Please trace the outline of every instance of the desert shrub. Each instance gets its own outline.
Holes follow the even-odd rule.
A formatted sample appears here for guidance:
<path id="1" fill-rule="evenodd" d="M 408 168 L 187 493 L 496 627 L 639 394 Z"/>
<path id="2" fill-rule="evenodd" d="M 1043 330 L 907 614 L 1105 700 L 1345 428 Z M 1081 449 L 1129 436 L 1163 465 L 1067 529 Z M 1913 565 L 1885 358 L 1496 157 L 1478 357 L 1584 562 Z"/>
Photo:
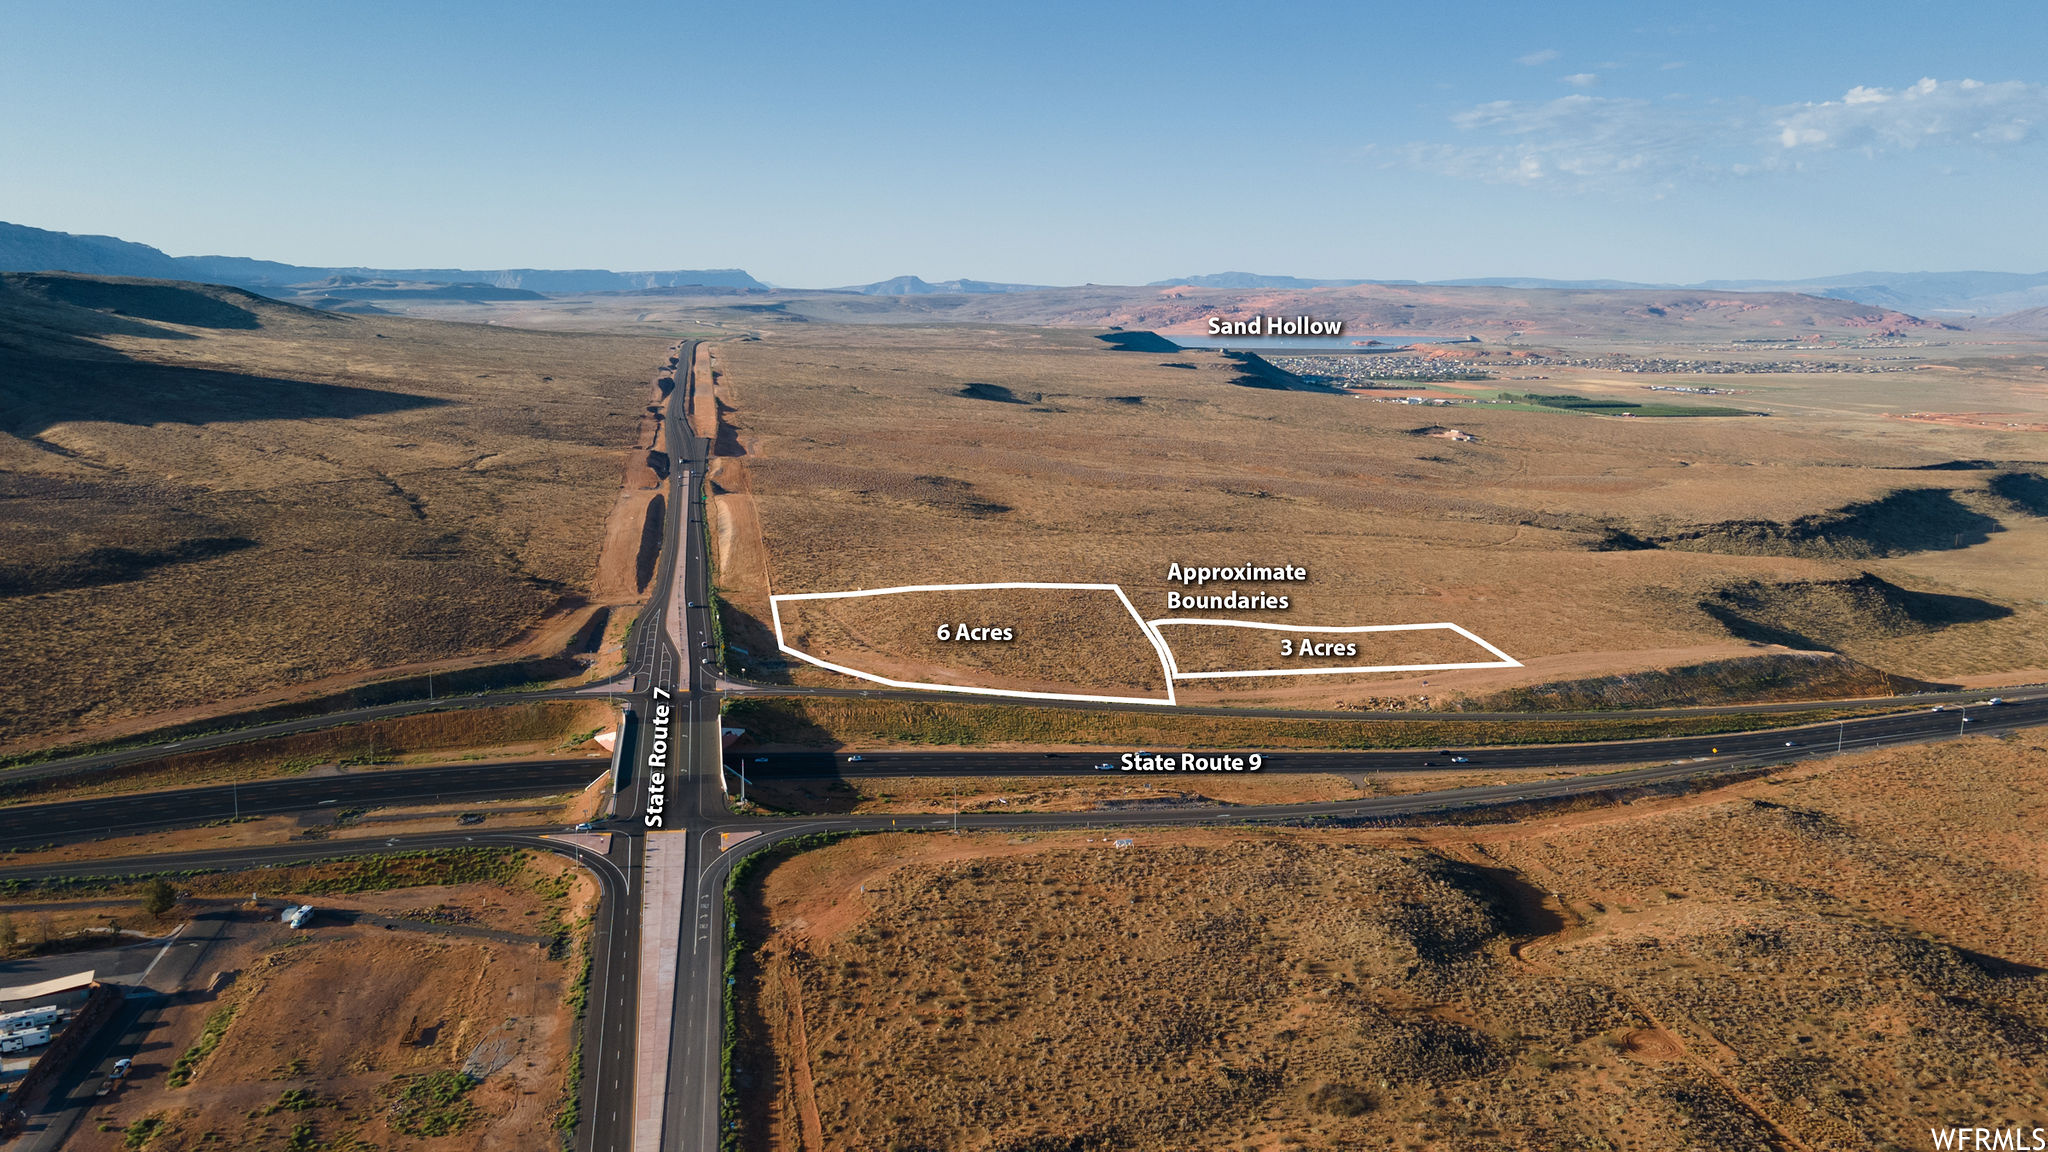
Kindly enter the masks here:
<path id="1" fill-rule="evenodd" d="M 193 1045 L 177 1058 L 166 1078 L 166 1084 L 171 1087 L 182 1087 L 189 1083 L 198 1064 L 217 1047 L 235 1015 L 237 1004 L 226 1004 L 216 1009 L 207 1019 L 200 1035 Z"/>
<path id="2" fill-rule="evenodd" d="M 477 1082 L 459 1071 L 441 1071 L 422 1075 L 402 1075 L 394 1079 L 388 1089 L 392 1097 L 391 1124 L 396 1131 L 415 1137 L 434 1137 L 460 1132 L 480 1118 L 477 1107 L 466 1097 Z"/>
<path id="3" fill-rule="evenodd" d="M 1338 1083 L 1325 1085 L 1314 1090 L 1307 1099 L 1311 1110 L 1328 1115 L 1347 1117 L 1356 1117 L 1372 1111 L 1378 1104 L 1370 1093 L 1353 1085 Z"/>

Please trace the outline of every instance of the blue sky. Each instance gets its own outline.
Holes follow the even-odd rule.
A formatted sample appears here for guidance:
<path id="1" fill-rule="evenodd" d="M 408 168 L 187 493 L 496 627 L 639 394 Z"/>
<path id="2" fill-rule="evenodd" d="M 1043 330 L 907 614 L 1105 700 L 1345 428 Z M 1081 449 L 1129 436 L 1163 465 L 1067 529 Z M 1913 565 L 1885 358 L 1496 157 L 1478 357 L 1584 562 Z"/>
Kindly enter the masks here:
<path id="1" fill-rule="evenodd" d="M 1133 283 L 1227 268 L 1326 277 L 1601 276 L 1660 281 L 1822 275 L 1865 269 L 2048 269 L 2048 10 L 2037 4 L 1740 4 L 1657 13 L 1634 4 L 1004 4 L 556 4 L 0 3 L 0 220 L 124 236 L 182 255 L 219 252 L 323 265 L 654 268 L 739 266 L 778 284 L 828 287 L 905 273 L 1051 283 Z"/>

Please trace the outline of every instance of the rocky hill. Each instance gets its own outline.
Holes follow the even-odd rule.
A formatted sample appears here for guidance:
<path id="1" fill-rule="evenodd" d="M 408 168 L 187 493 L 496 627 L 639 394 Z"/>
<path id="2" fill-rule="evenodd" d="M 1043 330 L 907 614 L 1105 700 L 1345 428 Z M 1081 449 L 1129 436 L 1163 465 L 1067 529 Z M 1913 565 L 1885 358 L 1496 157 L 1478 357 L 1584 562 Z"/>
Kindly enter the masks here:
<path id="1" fill-rule="evenodd" d="M 2025 309 L 1975 322 L 1970 327 L 2034 333 L 2048 334 L 2048 306 Z"/>

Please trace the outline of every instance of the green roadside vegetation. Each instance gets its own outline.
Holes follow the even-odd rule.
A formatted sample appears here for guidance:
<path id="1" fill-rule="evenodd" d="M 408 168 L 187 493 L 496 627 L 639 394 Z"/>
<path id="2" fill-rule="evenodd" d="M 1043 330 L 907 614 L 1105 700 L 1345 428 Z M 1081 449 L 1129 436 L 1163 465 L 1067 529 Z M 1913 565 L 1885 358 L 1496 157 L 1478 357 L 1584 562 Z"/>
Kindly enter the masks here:
<path id="1" fill-rule="evenodd" d="M 428 1138 L 458 1133 L 482 1118 L 481 1114 L 468 1096 L 477 1082 L 461 1072 L 452 1070 L 421 1074 L 400 1074 L 386 1087 L 391 1099 L 390 1112 L 392 1128 L 405 1135 Z"/>
<path id="2" fill-rule="evenodd" d="M 1798 712 L 1680 717 L 1508 721 L 1285 719 L 1190 714 L 1170 711 L 1097 711 L 995 704 L 940 703 L 816 697 L 745 697 L 727 701 L 726 721 L 747 729 L 755 743 L 826 748 L 881 745 L 971 747 L 1006 744 L 1156 747 L 1355 749 L 1569 743 L 1721 734 L 1800 726 L 1871 714 L 1889 709 L 1824 707 Z"/>
<path id="3" fill-rule="evenodd" d="M 573 882 L 571 873 L 563 872 L 551 877 L 541 877 L 534 882 L 534 890 L 546 901 L 544 915 L 538 927 L 551 941 L 550 958 L 566 956 L 574 948 L 573 967 L 565 1002 L 571 1010 L 569 1056 L 565 1066 L 560 1100 L 556 1108 L 554 1125 L 563 1150 L 571 1148 L 582 1117 L 582 1092 L 585 1057 L 585 1022 L 592 976 L 594 921 L 588 914 L 568 923 L 564 918 L 571 905 Z"/>
<path id="4" fill-rule="evenodd" d="M 724 899 L 727 940 L 722 1018 L 720 1112 L 721 1152 L 741 1152 L 747 1146 L 742 1119 L 735 1063 L 739 1027 L 738 998 L 742 967 L 754 945 L 740 933 L 740 905 L 738 895 L 767 867 L 802 852 L 822 848 L 856 833 L 828 832 L 798 836 L 755 851 L 735 863 L 728 876 Z"/>
<path id="5" fill-rule="evenodd" d="M 581 1109 L 585 1054 L 584 1035 L 592 973 L 593 955 L 590 920 L 586 917 L 577 924 L 578 950 L 577 969 L 566 1001 L 571 1008 L 571 1048 L 564 1072 L 563 1096 L 557 1110 L 555 1125 L 563 1150 L 573 1147 L 575 1133 L 582 1121 Z"/>
<path id="6" fill-rule="evenodd" d="M 173 1088 L 187 1086 L 198 1064 L 218 1046 L 235 1015 L 238 1005 L 231 1002 L 216 1008 L 208 1017 L 199 1036 L 189 1048 L 176 1059 L 166 1078 L 166 1084 Z"/>
<path id="7" fill-rule="evenodd" d="M 123 1148 L 130 1150 L 137 1150 L 146 1148 L 151 1140 L 163 1129 L 165 1122 L 163 1116 L 153 1113 L 142 1118 L 129 1125 L 124 1131 Z"/>

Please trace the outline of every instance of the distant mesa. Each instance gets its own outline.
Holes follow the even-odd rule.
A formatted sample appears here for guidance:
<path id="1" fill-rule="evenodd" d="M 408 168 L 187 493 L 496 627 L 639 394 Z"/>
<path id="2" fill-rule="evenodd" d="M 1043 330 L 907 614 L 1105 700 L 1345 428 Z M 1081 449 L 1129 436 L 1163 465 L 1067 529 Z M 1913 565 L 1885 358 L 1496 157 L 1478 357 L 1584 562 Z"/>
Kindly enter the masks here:
<path id="1" fill-rule="evenodd" d="M 644 271 L 504 269 L 500 270 L 433 269 L 387 269 L 306 266 L 229 256 L 172 257 L 153 247 L 107 236 L 71 234 L 0 222 L 0 271 L 62 271 L 96 275 L 188 280 L 266 289 L 313 285 L 343 277 L 372 282 L 483 286 L 496 289 L 523 289 L 532 293 L 620 292 L 690 286 L 767 291 L 769 287 L 740 269 Z"/>
<path id="2" fill-rule="evenodd" d="M 450 284 L 377 280 L 359 276 L 338 276 L 300 287 L 301 292 L 322 301 L 407 300 L 443 300 L 469 302 L 482 302 L 547 299 L 543 293 L 523 288 L 507 287 L 475 282 Z"/>

